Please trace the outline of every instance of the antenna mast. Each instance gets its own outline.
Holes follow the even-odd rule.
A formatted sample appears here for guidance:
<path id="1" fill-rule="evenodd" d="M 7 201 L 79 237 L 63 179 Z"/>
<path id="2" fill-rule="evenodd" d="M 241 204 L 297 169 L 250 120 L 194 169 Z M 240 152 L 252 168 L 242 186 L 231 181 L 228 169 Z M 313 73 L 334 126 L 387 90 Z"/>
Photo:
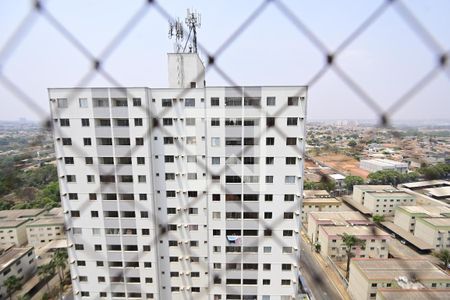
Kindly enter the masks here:
<path id="1" fill-rule="evenodd" d="M 169 21 L 169 38 L 175 37 L 175 51 L 178 53 L 186 53 L 186 48 L 188 43 L 190 42 L 189 49 L 188 53 L 197 53 L 197 28 L 201 28 L 201 14 L 193 10 L 187 9 L 187 15 L 185 19 L 185 23 L 189 30 L 188 34 L 184 48 L 183 48 L 181 44 L 184 39 L 184 30 L 182 22 L 178 19 L 172 22 Z M 191 43 L 190 41 L 191 33 L 193 35 Z"/>

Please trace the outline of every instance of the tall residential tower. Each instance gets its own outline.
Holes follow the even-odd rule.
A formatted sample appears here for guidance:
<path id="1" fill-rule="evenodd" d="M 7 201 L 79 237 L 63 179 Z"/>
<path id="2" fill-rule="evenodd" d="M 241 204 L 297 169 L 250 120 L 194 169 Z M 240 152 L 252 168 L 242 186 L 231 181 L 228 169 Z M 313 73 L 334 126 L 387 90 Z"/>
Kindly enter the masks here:
<path id="1" fill-rule="evenodd" d="M 298 271 L 303 181 L 303 155 L 305 142 L 306 86 L 269 86 L 213 87 L 205 86 L 203 64 L 196 53 L 169 53 L 169 88 L 49 88 L 60 187 L 68 238 L 71 275 L 76 299 L 284 299 L 293 299 L 298 293 Z"/>

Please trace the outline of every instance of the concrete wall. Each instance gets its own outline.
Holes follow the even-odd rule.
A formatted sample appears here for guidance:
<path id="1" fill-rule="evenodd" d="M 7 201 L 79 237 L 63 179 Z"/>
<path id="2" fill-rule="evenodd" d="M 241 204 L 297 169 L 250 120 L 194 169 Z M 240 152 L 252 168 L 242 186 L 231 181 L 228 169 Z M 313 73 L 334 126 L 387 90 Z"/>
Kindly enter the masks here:
<path id="1" fill-rule="evenodd" d="M 415 226 L 416 220 L 412 218 L 412 216 L 408 213 L 402 209 L 398 207 L 395 211 L 394 223 L 404 229 L 412 233 L 414 233 Z"/>
<path id="2" fill-rule="evenodd" d="M 350 267 L 350 269 L 349 284 L 347 289 L 350 296 L 353 300 L 364 300 L 369 299 L 369 284 L 367 280 L 360 270 L 351 262 Z"/>
<path id="3" fill-rule="evenodd" d="M 364 206 L 371 210 L 374 215 L 394 216 L 396 207 L 400 205 L 415 205 L 415 199 L 412 195 L 404 194 L 393 193 L 388 195 L 376 193 L 365 193 Z"/>
<path id="4" fill-rule="evenodd" d="M 61 239 L 65 239 L 64 224 L 58 224 L 60 225 L 38 226 L 32 226 L 27 227 L 26 232 L 27 232 L 28 244 L 37 248 L 41 247 L 54 240 Z"/>

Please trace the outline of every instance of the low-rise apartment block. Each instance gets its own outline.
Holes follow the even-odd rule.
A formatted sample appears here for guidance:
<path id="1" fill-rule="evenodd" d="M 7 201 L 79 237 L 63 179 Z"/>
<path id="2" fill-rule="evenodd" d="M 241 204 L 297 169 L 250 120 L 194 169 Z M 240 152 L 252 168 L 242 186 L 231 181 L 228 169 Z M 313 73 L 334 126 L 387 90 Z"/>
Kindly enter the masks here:
<path id="1" fill-rule="evenodd" d="M 313 212 L 330 211 L 332 212 L 339 211 L 341 207 L 342 203 L 343 202 L 335 198 L 306 198 L 308 199 L 303 199 L 302 210 L 302 222 L 304 225 L 307 221 L 307 219 L 308 213 Z"/>
<path id="2" fill-rule="evenodd" d="M 329 198 L 330 196 L 329 192 L 325 190 L 305 190 L 303 191 L 304 199 L 309 198 Z"/>
<path id="3" fill-rule="evenodd" d="M 430 289 L 434 290 L 447 289 L 450 291 L 450 276 L 427 260 L 407 259 L 360 259 L 356 258 L 351 260 L 348 291 L 352 299 L 357 300 L 373 300 L 377 299 L 377 291 L 380 289 L 404 289 L 406 292 L 412 289 L 417 290 L 426 290 Z M 395 298 L 399 300 L 404 298 Z M 412 300 L 417 298 L 408 298 Z"/>
<path id="4" fill-rule="evenodd" d="M 53 218 L 41 218 L 37 220 L 31 222 L 26 225 L 26 232 L 29 245 L 36 247 L 41 247 L 54 240 L 61 239 L 65 239 L 64 225 L 64 221 L 63 217 L 55 217 Z"/>
<path id="5" fill-rule="evenodd" d="M 26 224 L 28 220 L 0 220 L 0 245 L 4 245 L 12 243 L 18 246 L 23 245 L 27 243 Z"/>
<path id="6" fill-rule="evenodd" d="M 17 210 L 6 210 L 0 211 L 0 220 L 8 219 L 9 220 L 16 220 L 20 219 L 25 220 L 33 220 L 35 219 L 42 214 L 46 212 L 46 210 L 44 209 L 19 209 Z"/>
<path id="7" fill-rule="evenodd" d="M 347 248 L 343 241 L 342 236 L 345 233 L 354 236 L 366 242 L 364 247 L 357 246 L 353 247 L 352 253 L 357 257 L 362 258 L 388 258 L 388 243 L 390 236 L 388 233 L 374 226 L 353 226 L 349 227 L 343 226 L 320 226 L 319 231 L 318 241 L 321 246 L 320 252 L 324 257 L 328 256 L 333 259 L 340 260 L 346 259 L 347 256 L 346 251 Z"/>
<path id="8" fill-rule="evenodd" d="M 450 249 L 450 218 L 422 218 L 417 220 L 416 221 L 415 230 L 414 232 L 415 236 L 432 245 L 437 250 Z"/>
<path id="9" fill-rule="evenodd" d="M 450 208 L 444 205 L 438 206 L 431 205 L 423 206 L 413 205 L 415 206 L 400 206 L 396 208 L 395 214 L 394 223 L 404 229 L 414 234 L 415 229 L 416 221 L 421 218 L 441 218 L 450 217 Z"/>
<path id="10" fill-rule="evenodd" d="M 365 225 L 369 225 L 373 223 L 366 219 L 361 213 L 354 211 L 341 211 L 339 212 L 311 212 L 308 214 L 307 231 L 308 237 L 314 242 L 318 242 L 319 228 L 321 226 L 344 226 Z"/>
<path id="11" fill-rule="evenodd" d="M 0 254 L 0 299 L 6 299 L 7 295 L 7 289 L 4 283 L 8 278 L 12 276 L 16 276 L 23 283 L 35 273 L 36 267 L 35 256 L 33 247 L 28 247 L 20 248 L 10 247 L 3 250 L 3 254 Z"/>
<path id="12" fill-rule="evenodd" d="M 395 212 L 396 207 L 400 205 L 415 205 L 416 201 L 414 196 L 408 193 L 399 190 L 390 186 L 355 186 L 354 189 L 353 200 L 361 204 L 372 212 L 373 215 L 393 216 Z M 373 187 L 379 187 L 377 188 L 371 188 Z"/>
<path id="13" fill-rule="evenodd" d="M 431 300 L 429 299 L 436 300 L 448 300 L 450 291 L 447 289 L 418 289 L 420 290 L 414 289 L 377 289 L 376 300 Z"/>

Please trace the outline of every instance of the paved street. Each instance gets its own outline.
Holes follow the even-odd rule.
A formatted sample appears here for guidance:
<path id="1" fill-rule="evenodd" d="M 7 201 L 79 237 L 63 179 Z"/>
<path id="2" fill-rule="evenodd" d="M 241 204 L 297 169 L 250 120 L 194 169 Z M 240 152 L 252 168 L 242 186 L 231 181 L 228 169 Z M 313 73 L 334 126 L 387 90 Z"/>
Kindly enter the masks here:
<path id="1" fill-rule="evenodd" d="M 329 276 L 335 271 L 331 270 L 326 269 L 332 267 L 325 267 L 325 271 L 321 264 L 319 264 L 311 250 L 310 246 L 302 236 L 301 269 L 302 273 L 306 280 L 316 300 L 326 300 L 345 299 L 343 297 L 335 286 L 333 281 Z"/>

